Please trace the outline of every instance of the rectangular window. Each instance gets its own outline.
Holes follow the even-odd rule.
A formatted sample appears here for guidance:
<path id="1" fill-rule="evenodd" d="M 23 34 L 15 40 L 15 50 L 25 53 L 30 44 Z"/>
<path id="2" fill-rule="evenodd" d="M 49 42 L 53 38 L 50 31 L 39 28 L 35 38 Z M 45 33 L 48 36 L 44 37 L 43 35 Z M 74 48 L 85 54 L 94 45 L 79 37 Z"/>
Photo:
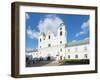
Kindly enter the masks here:
<path id="1" fill-rule="evenodd" d="M 60 52 L 62 52 L 62 49 L 60 49 Z"/>
<path id="2" fill-rule="evenodd" d="M 69 60 L 70 59 L 70 55 L 68 55 Z"/>
<path id="3" fill-rule="evenodd" d="M 88 55 L 86 54 L 84 54 L 84 58 L 88 58 Z"/>
<path id="4" fill-rule="evenodd" d="M 78 55 L 75 55 L 75 58 L 78 58 Z"/>
<path id="5" fill-rule="evenodd" d="M 76 47 L 75 49 L 76 53 L 78 49 Z"/>
<path id="6" fill-rule="evenodd" d="M 60 31 L 60 36 L 62 36 L 62 31 Z"/>
<path id="7" fill-rule="evenodd" d="M 70 52 L 70 49 L 68 49 L 68 52 Z"/>
<path id="8" fill-rule="evenodd" d="M 87 49 L 87 47 L 84 47 L 85 52 Z"/>

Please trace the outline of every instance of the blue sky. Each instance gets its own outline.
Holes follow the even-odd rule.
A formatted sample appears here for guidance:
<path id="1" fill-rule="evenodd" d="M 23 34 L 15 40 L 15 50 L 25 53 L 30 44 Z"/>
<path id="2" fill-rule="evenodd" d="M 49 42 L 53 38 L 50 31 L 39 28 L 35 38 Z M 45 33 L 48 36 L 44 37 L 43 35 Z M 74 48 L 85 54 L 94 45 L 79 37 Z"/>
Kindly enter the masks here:
<path id="1" fill-rule="evenodd" d="M 37 37 L 38 39 L 39 32 L 45 32 L 45 34 L 48 30 L 49 29 L 55 32 L 56 32 L 56 28 L 58 28 L 54 26 L 56 26 L 63 22 L 65 24 L 67 31 L 67 41 L 70 42 L 74 42 L 79 40 L 88 39 L 89 37 L 89 15 L 83 15 L 67 14 L 56 14 L 42 13 L 38 13 L 26 12 L 26 24 L 25 22 L 26 26 L 26 48 L 37 48 L 38 42 Z M 50 24 L 51 23 L 53 24 Z"/>

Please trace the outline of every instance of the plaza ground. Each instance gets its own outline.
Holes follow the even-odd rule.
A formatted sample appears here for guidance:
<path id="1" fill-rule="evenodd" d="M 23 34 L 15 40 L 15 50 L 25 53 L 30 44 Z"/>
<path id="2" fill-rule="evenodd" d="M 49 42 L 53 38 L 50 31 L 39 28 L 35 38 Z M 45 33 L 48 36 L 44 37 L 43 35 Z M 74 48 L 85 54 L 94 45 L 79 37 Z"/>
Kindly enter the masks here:
<path id="1" fill-rule="evenodd" d="M 26 64 L 26 67 L 37 67 L 42 66 L 40 67 L 45 66 L 55 66 L 68 65 L 80 65 L 84 64 L 82 65 L 89 64 L 91 62 L 88 60 L 63 60 L 60 62 L 59 62 L 55 60 L 53 61 L 41 61 L 34 63 L 31 62 Z"/>

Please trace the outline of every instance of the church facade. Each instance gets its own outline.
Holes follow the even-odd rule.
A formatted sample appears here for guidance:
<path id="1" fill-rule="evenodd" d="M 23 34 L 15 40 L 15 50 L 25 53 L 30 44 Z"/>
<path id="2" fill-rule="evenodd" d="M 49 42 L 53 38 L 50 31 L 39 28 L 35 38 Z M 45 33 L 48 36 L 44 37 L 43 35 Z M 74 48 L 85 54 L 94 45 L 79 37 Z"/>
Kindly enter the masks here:
<path id="1" fill-rule="evenodd" d="M 67 38 L 67 29 L 64 28 L 66 28 L 64 24 L 65 23 L 62 23 L 57 30 L 57 34 L 53 34 L 55 33 L 49 31 L 47 34 L 41 33 L 41 34 L 38 39 L 38 49 L 32 52 L 32 58 L 40 58 L 47 59 L 45 58 L 50 57 L 51 60 L 57 60 L 72 59 L 88 59 L 90 58 L 89 49 L 90 51 L 89 46 L 89 39 L 83 40 L 76 42 L 72 42 L 68 43 Z"/>

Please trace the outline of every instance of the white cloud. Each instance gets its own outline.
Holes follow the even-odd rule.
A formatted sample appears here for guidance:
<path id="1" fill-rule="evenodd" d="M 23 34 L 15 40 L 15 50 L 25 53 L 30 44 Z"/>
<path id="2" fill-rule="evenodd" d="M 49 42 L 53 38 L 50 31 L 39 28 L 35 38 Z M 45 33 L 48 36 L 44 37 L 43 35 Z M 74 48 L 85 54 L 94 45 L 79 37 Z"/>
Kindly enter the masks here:
<path id="1" fill-rule="evenodd" d="M 88 20 L 82 24 L 81 28 L 84 29 L 89 27 L 90 25 L 90 20 Z"/>
<path id="2" fill-rule="evenodd" d="M 31 39 L 35 39 L 33 38 L 38 39 L 39 34 L 40 33 L 35 31 L 35 30 L 30 29 L 30 26 L 27 30 L 27 34 Z"/>
<path id="3" fill-rule="evenodd" d="M 77 37 L 81 35 L 86 34 L 84 31 L 80 31 L 80 32 L 76 34 L 76 38 Z"/>
<path id="4" fill-rule="evenodd" d="M 38 25 L 38 27 L 40 31 L 40 32 L 44 32 L 46 35 L 48 31 L 50 31 L 54 33 L 55 34 L 57 34 L 57 29 L 62 22 L 63 24 L 63 20 L 56 15 L 47 15 L 43 18 L 45 19 L 41 19 Z"/>
<path id="5" fill-rule="evenodd" d="M 89 38 L 90 37 L 86 37 L 85 39 L 84 37 L 84 40 L 88 40 Z"/>
<path id="6" fill-rule="evenodd" d="M 63 24 L 63 20 L 56 15 L 47 15 L 42 19 L 40 20 L 37 26 L 39 31 L 38 33 L 37 31 L 30 29 L 32 28 L 28 27 L 27 32 L 28 36 L 32 39 L 35 39 L 33 38 L 38 39 L 39 35 L 39 34 L 43 32 L 43 33 L 47 34 L 48 30 L 49 31 L 53 32 L 56 36 L 57 33 L 57 29 L 62 22 Z M 29 19 L 29 15 L 27 13 L 26 15 L 27 19 Z"/>
<path id="7" fill-rule="evenodd" d="M 29 19 L 30 17 L 28 13 L 26 13 L 26 19 Z"/>
<path id="8" fill-rule="evenodd" d="M 72 42 L 77 42 L 77 40 L 73 40 Z"/>
<path id="9" fill-rule="evenodd" d="M 75 36 L 77 37 L 81 35 L 87 34 L 89 30 L 90 22 L 90 20 L 85 21 L 87 22 L 83 22 L 83 24 L 81 26 L 81 31 L 77 33 L 76 34 Z"/>

